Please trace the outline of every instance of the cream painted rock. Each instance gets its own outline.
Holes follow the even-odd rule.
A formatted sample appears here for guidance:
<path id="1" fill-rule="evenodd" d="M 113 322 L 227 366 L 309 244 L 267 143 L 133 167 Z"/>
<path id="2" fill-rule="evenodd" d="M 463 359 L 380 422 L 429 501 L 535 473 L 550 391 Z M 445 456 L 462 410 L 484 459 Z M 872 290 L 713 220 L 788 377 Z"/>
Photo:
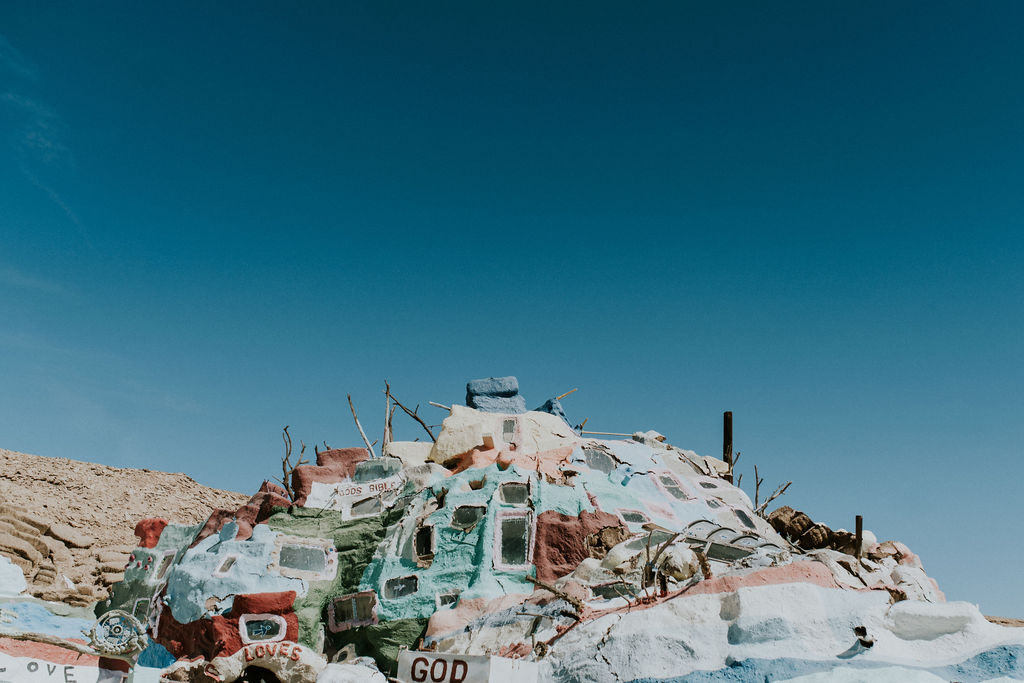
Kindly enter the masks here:
<path id="1" fill-rule="evenodd" d="M 889 608 L 886 625 L 898 637 L 905 640 L 931 640 L 944 635 L 960 632 L 973 622 L 985 625 L 985 620 L 976 606 L 966 602 L 957 602 L 936 604 L 911 600 L 897 602 Z"/>
<path id="2" fill-rule="evenodd" d="M 406 468 L 421 466 L 427 462 L 433 446 L 432 442 L 396 441 L 391 441 L 384 448 L 384 455 L 398 457 Z"/>
<path id="3" fill-rule="evenodd" d="M 683 581 L 695 575 L 699 568 L 699 562 L 694 552 L 686 544 L 678 543 L 666 549 L 658 559 L 658 567 L 661 572 L 678 581 Z"/>
<path id="4" fill-rule="evenodd" d="M 878 543 L 876 535 L 871 531 L 866 529 L 862 531 L 862 537 L 861 552 L 862 556 L 866 555 L 870 549 Z"/>
<path id="5" fill-rule="evenodd" d="M 180 660 L 161 674 L 161 681 L 182 680 L 181 676 L 191 683 L 212 683 L 222 681 L 234 681 L 241 677 L 249 666 L 259 667 L 274 673 L 282 683 L 309 683 L 318 680 L 319 675 L 327 667 L 327 661 L 320 655 L 299 644 L 288 641 L 247 645 L 232 655 L 215 658 L 208 662 L 202 659 L 191 661 Z"/>
<path id="6" fill-rule="evenodd" d="M 452 459 L 484 444 L 485 435 L 490 437 L 495 447 L 504 448 L 514 445 L 518 453 L 534 453 L 575 445 L 580 439 L 562 419 L 554 415 L 533 411 L 516 415 L 506 415 L 482 412 L 464 406 L 454 405 L 449 416 L 443 421 L 442 430 L 430 451 L 429 460 L 443 465 Z"/>

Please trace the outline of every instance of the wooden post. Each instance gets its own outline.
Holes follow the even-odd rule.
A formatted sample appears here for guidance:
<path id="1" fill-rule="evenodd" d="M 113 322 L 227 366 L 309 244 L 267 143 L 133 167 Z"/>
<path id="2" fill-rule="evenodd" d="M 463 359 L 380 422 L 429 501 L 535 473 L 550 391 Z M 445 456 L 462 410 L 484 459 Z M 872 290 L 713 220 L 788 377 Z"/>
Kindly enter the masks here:
<path id="1" fill-rule="evenodd" d="M 729 471 L 725 478 L 729 483 L 733 482 L 732 466 L 733 464 L 733 423 L 731 410 L 724 412 L 723 433 L 723 460 L 729 467 Z"/>
<path id="2" fill-rule="evenodd" d="M 856 551 L 856 556 L 859 560 L 861 556 L 861 551 L 863 539 L 863 517 L 857 514 L 856 519 L 855 543 Z"/>

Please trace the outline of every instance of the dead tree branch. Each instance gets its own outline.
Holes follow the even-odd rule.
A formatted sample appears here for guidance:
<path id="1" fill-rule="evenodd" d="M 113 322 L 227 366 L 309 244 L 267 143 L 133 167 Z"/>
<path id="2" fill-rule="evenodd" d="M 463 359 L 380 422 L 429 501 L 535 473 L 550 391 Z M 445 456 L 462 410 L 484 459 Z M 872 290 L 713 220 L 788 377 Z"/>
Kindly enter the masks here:
<path id="1" fill-rule="evenodd" d="M 737 464 L 741 456 L 741 452 L 737 451 L 734 455 L 729 465 L 727 480 L 732 481 L 734 471 Z"/>
<path id="2" fill-rule="evenodd" d="M 303 456 L 306 446 L 300 439 L 301 448 L 298 460 L 293 466 L 290 459 L 292 452 L 292 440 L 289 433 L 289 426 L 286 425 L 283 429 L 282 437 L 285 445 L 285 455 L 282 461 L 282 477 L 274 479 L 280 483 L 287 493 L 289 500 L 295 502 L 295 494 L 291 485 L 292 474 L 296 468 L 309 462 Z"/>
<path id="3" fill-rule="evenodd" d="M 757 514 L 763 517 L 767 506 L 774 500 L 785 493 L 788 488 L 792 484 L 792 480 L 784 484 L 779 486 L 767 500 L 756 509 Z"/>
<path id="4" fill-rule="evenodd" d="M 358 430 L 363 440 L 367 447 L 367 449 L 370 453 L 371 457 L 375 458 L 376 456 L 375 452 L 360 423 L 350 394 L 347 395 L 349 405 Z"/>
<path id="5" fill-rule="evenodd" d="M 23 641 L 37 642 L 68 649 L 83 655 L 98 657 L 104 657 L 130 660 L 130 656 L 121 656 L 101 653 L 87 646 L 67 640 L 46 634 L 10 631 L 6 630 L 0 630 L 0 637 Z"/>
<path id="6" fill-rule="evenodd" d="M 582 614 L 584 607 L 583 603 L 579 599 L 564 592 L 546 583 L 528 575 L 523 578 L 527 581 L 546 591 L 550 592 L 569 603 L 576 610 L 577 614 Z"/>
<path id="7" fill-rule="evenodd" d="M 759 477 L 758 469 L 756 465 L 754 466 L 755 476 L 755 499 L 754 503 L 755 511 L 759 506 L 759 490 L 762 483 L 763 483 L 764 479 Z"/>
<path id="8" fill-rule="evenodd" d="M 422 418 L 418 414 L 418 405 L 415 410 L 410 410 L 397 399 L 390 391 L 390 386 L 386 384 L 386 388 L 385 390 L 391 400 L 409 416 L 419 423 L 425 430 L 433 442 L 436 442 L 436 439 L 430 428 Z"/>
<path id="9" fill-rule="evenodd" d="M 385 420 L 384 423 L 384 433 L 381 441 L 382 447 L 382 454 L 385 453 L 388 443 L 393 439 L 393 435 L 391 432 L 391 418 L 393 414 L 391 403 L 390 394 L 386 392 Z"/>

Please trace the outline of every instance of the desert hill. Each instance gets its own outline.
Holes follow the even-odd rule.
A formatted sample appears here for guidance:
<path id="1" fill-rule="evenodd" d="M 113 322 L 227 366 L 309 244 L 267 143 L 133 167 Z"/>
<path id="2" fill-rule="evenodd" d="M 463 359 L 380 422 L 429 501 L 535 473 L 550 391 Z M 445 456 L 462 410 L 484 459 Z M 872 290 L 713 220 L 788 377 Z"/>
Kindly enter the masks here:
<path id="1" fill-rule="evenodd" d="M 202 486 L 186 475 L 142 469 L 119 468 L 61 458 L 51 458 L 0 449 L 0 552 L 23 570 L 31 593 L 41 598 L 85 605 L 106 597 L 108 586 L 119 581 L 131 550 L 138 544 L 133 532 L 139 519 L 159 516 L 177 524 L 201 524 L 215 507 L 235 508 L 245 503 L 249 496 Z"/>

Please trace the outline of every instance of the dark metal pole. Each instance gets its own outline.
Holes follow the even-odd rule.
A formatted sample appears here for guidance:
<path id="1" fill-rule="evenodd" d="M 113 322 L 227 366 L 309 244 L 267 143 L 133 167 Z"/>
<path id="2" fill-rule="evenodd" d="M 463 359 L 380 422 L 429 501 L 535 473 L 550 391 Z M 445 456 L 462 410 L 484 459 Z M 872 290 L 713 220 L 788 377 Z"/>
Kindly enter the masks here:
<path id="1" fill-rule="evenodd" d="M 860 559 L 863 537 L 863 517 L 857 514 L 856 519 L 855 544 L 856 550 L 856 557 Z"/>
<path id="2" fill-rule="evenodd" d="M 731 410 L 724 412 L 723 433 L 723 459 L 729 467 L 729 472 L 726 476 L 726 480 L 730 483 L 733 483 L 732 465 L 733 465 L 733 418 Z"/>

